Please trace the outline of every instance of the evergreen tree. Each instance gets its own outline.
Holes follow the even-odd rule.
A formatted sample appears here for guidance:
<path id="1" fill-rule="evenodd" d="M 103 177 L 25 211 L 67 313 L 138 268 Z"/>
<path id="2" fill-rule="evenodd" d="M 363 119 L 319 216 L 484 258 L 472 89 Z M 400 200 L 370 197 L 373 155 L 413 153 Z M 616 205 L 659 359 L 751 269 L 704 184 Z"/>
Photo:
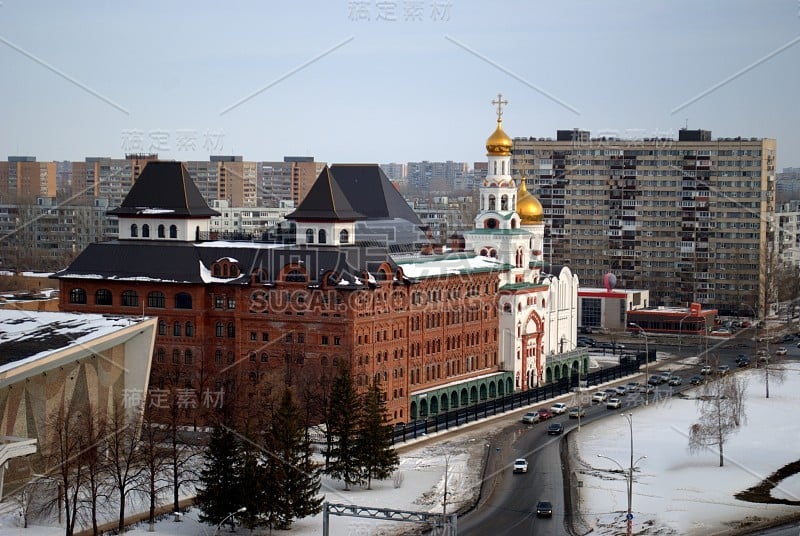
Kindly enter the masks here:
<path id="1" fill-rule="evenodd" d="M 266 456 L 261 445 L 252 440 L 243 440 L 239 452 L 238 492 L 239 496 L 239 503 L 247 509 L 238 516 L 242 525 L 251 530 L 257 527 L 268 524 L 268 517 L 264 514 L 271 509 L 271 504 L 275 499 L 272 487 L 274 483 L 268 476 L 264 462 Z"/>
<path id="2" fill-rule="evenodd" d="M 363 475 L 359 460 L 355 454 L 355 440 L 360 429 L 361 413 L 361 402 L 355 388 L 348 364 L 343 364 L 340 368 L 339 372 L 333 383 L 329 401 L 327 429 L 329 447 L 325 450 L 329 460 L 325 472 L 332 477 L 344 481 L 345 490 L 349 490 L 351 485 L 363 482 Z"/>
<path id="3" fill-rule="evenodd" d="M 393 430 L 392 425 L 388 423 L 388 415 L 382 391 L 376 380 L 364 396 L 362 425 L 356 441 L 356 453 L 367 480 L 367 487 L 371 489 L 371 479 L 388 479 L 399 464 L 399 459 L 393 445 Z"/>
<path id="4" fill-rule="evenodd" d="M 201 508 L 200 521 L 214 525 L 218 525 L 232 512 L 237 511 L 241 507 L 240 446 L 238 439 L 230 430 L 221 426 L 215 426 L 205 453 L 205 464 L 200 474 L 200 480 L 195 503 Z"/>
<path id="5" fill-rule="evenodd" d="M 300 419 L 300 410 L 294 400 L 290 390 L 286 388 L 274 417 L 271 430 L 273 453 L 279 465 L 277 469 L 281 477 L 271 482 L 278 488 L 273 494 L 276 502 L 276 527 L 280 529 L 289 529 L 294 519 L 298 519 L 321 512 L 322 497 L 318 495 L 321 485 L 319 470 L 311 459 L 311 444 L 306 438 L 305 430 Z"/>

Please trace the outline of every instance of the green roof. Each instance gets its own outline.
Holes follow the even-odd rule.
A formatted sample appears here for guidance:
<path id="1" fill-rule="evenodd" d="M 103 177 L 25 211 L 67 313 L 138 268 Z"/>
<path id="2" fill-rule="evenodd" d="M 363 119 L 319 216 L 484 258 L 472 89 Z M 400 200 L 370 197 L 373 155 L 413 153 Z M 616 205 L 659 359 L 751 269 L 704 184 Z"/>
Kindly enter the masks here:
<path id="1" fill-rule="evenodd" d="M 529 231 L 521 229 L 472 229 L 464 234 L 475 234 L 490 235 L 494 234 L 499 235 L 528 235 L 532 234 Z"/>
<path id="2" fill-rule="evenodd" d="M 520 283 L 512 283 L 504 285 L 498 289 L 501 291 L 506 290 L 517 290 L 530 289 L 542 287 L 546 287 L 546 285 L 526 282 Z"/>

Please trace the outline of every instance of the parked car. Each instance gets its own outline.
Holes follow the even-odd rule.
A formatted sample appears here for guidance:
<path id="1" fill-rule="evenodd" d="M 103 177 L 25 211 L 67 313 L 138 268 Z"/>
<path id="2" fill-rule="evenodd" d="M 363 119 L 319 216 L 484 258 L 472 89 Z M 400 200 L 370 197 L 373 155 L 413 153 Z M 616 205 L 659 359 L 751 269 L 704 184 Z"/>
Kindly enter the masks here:
<path id="1" fill-rule="evenodd" d="M 548 435 L 559 435 L 563 433 L 563 425 L 560 423 L 551 423 L 548 428 Z"/>
<path id="2" fill-rule="evenodd" d="M 626 387 L 624 385 L 620 385 L 615 387 L 616 395 L 619 396 L 623 396 L 627 395 L 628 391 Z"/>
<path id="3" fill-rule="evenodd" d="M 603 391 L 598 391 L 596 392 L 595 392 L 591 399 L 593 403 L 601 403 L 606 401 L 608 397 L 607 393 Z"/>
<path id="4" fill-rule="evenodd" d="M 780 347 L 775 351 L 776 356 L 784 356 L 788 354 L 788 351 L 786 347 Z"/>
<path id="5" fill-rule="evenodd" d="M 575 418 L 584 417 L 585 415 L 585 411 L 583 408 L 575 407 L 574 407 L 569 410 L 568 415 L 569 418 Z"/>
<path id="6" fill-rule="evenodd" d="M 677 386 L 682 384 L 682 380 L 683 379 L 678 376 L 671 376 L 667 382 L 668 386 Z"/>
<path id="7" fill-rule="evenodd" d="M 748 367 L 750 364 L 750 359 L 745 357 L 736 361 L 739 368 Z"/>
<path id="8" fill-rule="evenodd" d="M 794 340 L 794 335 L 790 334 L 785 334 L 784 336 L 783 334 L 782 340 L 785 342 L 789 342 L 793 340 Z"/>
<path id="9" fill-rule="evenodd" d="M 579 333 L 584 334 L 591 334 L 593 333 L 593 329 L 591 327 L 585 326 L 580 326 L 578 329 Z"/>
<path id="10" fill-rule="evenodd" d="M 525 424 L 534 424 L 539 421 L 540 417 L 539 413 L 535 411 L 525 413 L 521 419 L 521 422 Z"/>
<path id="11" fill-rule="evenodd" d="M 693 385 L 698 385 L 703 383 L 704 379 L 701 375 L 695 375 L 690 378 L 690 384 Z"/>
<path id="12" fill-rule="evenodd" d="M 550 408 L 550 409 L 554 415 L 560 415 L 565 413 L 568 409 L 567 405 L 564 403 L 554 403 Z"/>
<path id="13" fill-rule="evenodd" d="M 552 504 L 547 501 L 539 501 L 536 506 L 536 517 L 552 517 Z"/>
<path id="14" fill-rule="evenodd" d="M 617 398 L 612 398 L 607 401 L 606 406 L 607 409 L 617 409 L 621 408 L 622 404 L 622 403 L 621 399 Z"/>
<path id="15" fill-rule="evenodd" d="M 760 362 L 767 362 L 769 358 L 769 357 L 768 353 L 764 350 L 758 350 L 757 353 L 757 360 Z"/>
<path id="16" fill-rule="evenodd" d="M 727 374 L 730 370 L 730 367 L 727 365 L 719 365 L 717 369 L 718 374 L 723 375 Z"/>
<path id="17" fill-rule="evenodd" d="M 708 375 L 711 374 L 711 366 L 709 365 L 704 365 L 701 367 L 700 374 L 704 375 Z"/>
<path id="18" fill-rule="evenodd" d="M 513 466 L 513 473 L 527 473 L 528 469 L 528 462 L 524 459 L 520 458 L 515 460 Z"/>

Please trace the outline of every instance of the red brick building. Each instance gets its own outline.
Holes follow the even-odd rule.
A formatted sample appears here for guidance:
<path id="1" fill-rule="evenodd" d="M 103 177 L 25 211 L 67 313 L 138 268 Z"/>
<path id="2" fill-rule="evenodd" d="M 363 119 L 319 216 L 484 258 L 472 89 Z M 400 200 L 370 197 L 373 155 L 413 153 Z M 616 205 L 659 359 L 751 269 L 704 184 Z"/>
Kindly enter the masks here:
<path id="1" fill-rule="evenodd" d="M 377 165 L 334 165 L 324 169 L 297 210 L 289 217 L 295 230 L 296 244 L 216 241 L 209 233 L 209 219 L 213 214 L 180 162 L 149 162 L 120 207 L 110 212 L 120 218 L 120 239 L 91 245 L 66 269 L 54 275 L 59 281 L 61 311 L 158 316 L 150 388 L 181 386 L 182 404 L 188 411 L 245 393 L 275 372 L 291 382 L 307 381 L 323 387 L 340 362 L 350 362 L 357 385 L 364 389 L 375 380 L 384 390 L 390 415 L 399 423 L 513 391 L 512 371 L 502 370 L 498 356 L 497 294 L 500 277 L 510 267 L 495 259 L 468 254 L 424 255 L 419 251 L 430 251 L 420 222 Z"/>

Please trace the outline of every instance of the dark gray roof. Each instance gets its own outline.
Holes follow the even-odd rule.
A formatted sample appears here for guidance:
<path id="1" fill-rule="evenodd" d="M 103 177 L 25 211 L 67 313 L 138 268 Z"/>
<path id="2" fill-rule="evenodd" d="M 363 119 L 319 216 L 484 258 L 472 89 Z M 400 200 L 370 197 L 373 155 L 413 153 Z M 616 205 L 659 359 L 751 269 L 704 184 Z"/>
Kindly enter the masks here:
<path id="1" fill-rule="evenodd" d="M 237 242 L 233 243 L 221 242 L 196 243 L 151 241 L 127 241 L 123 240 L 91 244 L 65 269 L 53 275 L 54 278 L 100 279 L 140 281 L 157 281 L 194 284 L 211 282 L 233 284 L 247 284 L 250 280 L 250 274 L 258 270 L 266 272 L 267 282 L 274 282 L 283 267 L 291 263 L 303 265 L 307 271 L 309 284 L 321 284 L 323 275 L 328 272 L 336 272 L 342 280 L 356 286 L 364 270 L 374 275 L 381 263 L 388 263 L 394 273 L 397 264 L 390 257 L 388 248 L 379 246 L 363 247 L 354 246 L 342 247 L 268 246 L 264 244 Z M 216 279 L 212 281 L 208 270 L 215 261 L 226 257 L 237 259 L 242 276 L 224 280 Z"/>
<path id="2" fill-rule="evenodd" d="M 195 185 L 183 163 L 172 161 L 149 161 L 120 206 L 108 212 L 110 215 L 127 216 L 145 215 L 171 218 L 202 217 L 216 216 L 220 213 L 210 208 Z"/>
<path id="3" fill-rule="evenodd" d="M 324 184 L 319 188 L 321 192 L 333 191 L 342 192 L 340 199 L 329 195 L 316 195 L 311 198 L 311 191 L 295 212 L 286 217 L 290 219 L 323 219 L 313 217 L 317 214 L 335 215 L 340 210 L 345 211 L 342 206 L 334 205 L 334 200 L 353 212 L 346 218 L 323 218 L 327 219 L 388 220 L 399 218 L 419 226 L 423 225 L 418 217 L 377 164 L 334 164 L 322 172 L 312 188 L 313 192 L 322 180 Z M 351 217 L 354 212 L 359 217 Z"/>
<path id="4" fill-rule="evenodd" d="M 290 219 L 337 221 L 351 221 L 365 218 L 364 214 L 354 211 L 338 183 L 334 180 L 333 175 L 329 167 L 325 166 L 307 194 L 296 210 L 286 217 Z"/>

